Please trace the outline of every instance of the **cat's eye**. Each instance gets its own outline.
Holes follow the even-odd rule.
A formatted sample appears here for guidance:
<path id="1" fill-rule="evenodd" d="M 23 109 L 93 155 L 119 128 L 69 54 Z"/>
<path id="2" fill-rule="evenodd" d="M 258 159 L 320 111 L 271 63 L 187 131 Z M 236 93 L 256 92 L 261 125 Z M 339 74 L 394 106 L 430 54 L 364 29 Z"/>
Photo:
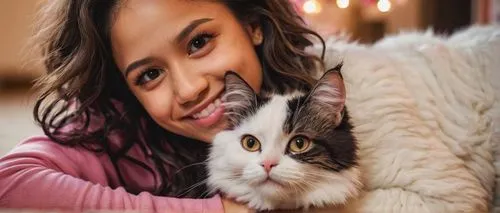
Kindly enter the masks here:
<path id="1" fill-rule="evenodd" d="M 250 152 L 253 152 L 260 151 L 261 145 L 257 138 L 253 137 L 255 136 L 248 135 L 246 135 L 242 137 L 241 144 L 244 149 Z"/>
<path id="2" fill-rule="evenodd" d="M 298 154 L 308 151 L 311 146 L 312 143 L 310 139 L 304 136 L 297 136 L 291 139 L 289 143 L 288 148 L 291 153 Z"/>

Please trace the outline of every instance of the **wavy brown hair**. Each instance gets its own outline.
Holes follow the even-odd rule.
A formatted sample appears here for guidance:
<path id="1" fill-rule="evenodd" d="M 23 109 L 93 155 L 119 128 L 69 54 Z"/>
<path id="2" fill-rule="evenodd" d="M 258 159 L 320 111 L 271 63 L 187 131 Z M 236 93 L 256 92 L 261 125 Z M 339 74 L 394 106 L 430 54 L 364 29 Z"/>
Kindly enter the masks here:
<path id="1" fill-rule="evenodd" d="M 205 187 L 190 187 L 207 177 L 203 163 L 206 158 L 208 144 L 165 131 L 152 120 L 128 88 L 113 59 L 111 52 L 109 31 L 112 24 L 114 11 L 120 4 L 119 0 L 53 0 L 48 2 L 41 8 L 37 33 L 34 38 L 40 51 L 47 73 L 36 82 L 36 88 L 40 91 L 33 112 L 36 121 L 50 139 L 60 144 L 88 149 L 95 152 L 107 154 L 112 162 L 123 186 L 131 193 L 137 193 L 141 190 L 128 187 L 119 165 L 123 163 L 131 163 L 141 167 L 148 172 L 160 172 L 162 186 L 151 193 L 158 195 L 185 197 L 204 197 Z M 319 35 L 305 27 L 303 22 L 287 0 L 220 0 L 219 2 L 227 6 L 242 24 L 259 25 L 263 30 L 264 41 L 256 50 L 263 65 L 263 79 L 262 91 L 271 91 L 283 92 L 292 88 L 308 88 L 314 83 L 313 72 L 323 68 L 321 58 L 305 53 L 305 47 L 312 45 L 311 38 L 316 37 L 324 45 L 323 41 Z M 144 163 L 131 157 L 126 153 L 134 146 L 140 146 L 144 153 L 148 148 L 152 150 L 152 159 L 155 165 L 152 169 Z M 123 141 L 119 144 L 111 143 L 110 137 L 118 135 Z"/>

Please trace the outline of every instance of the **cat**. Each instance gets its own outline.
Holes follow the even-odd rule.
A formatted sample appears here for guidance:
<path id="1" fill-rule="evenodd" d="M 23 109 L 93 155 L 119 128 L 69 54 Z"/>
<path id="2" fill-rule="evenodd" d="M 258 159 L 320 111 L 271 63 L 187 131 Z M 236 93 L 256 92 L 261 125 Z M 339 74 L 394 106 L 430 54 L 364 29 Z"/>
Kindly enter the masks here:
<path id="1" fill-rule="evenodd" d="M 275 94 L 257 95 L 247 83 L 234 72 L 228 72 L 225 76 L 226 90 L 222 100 L 228 122 L 228 128 L 215 136 L 211 147 L 207 164 L 208 174 L 207 185 L 212 192 L 219 192 L 225 196 L 247 204 L 251 208 L 259 211 L 281 209 L 304 209 L 344 204 L 349 200 L 357 196 L 362 185 L 359 179 L 360 173 L 357 165 L 357 146 L 347 112 L 344 108 L 345 90 L 342 78 L 338 68 L 326 72 L 309 92 L 296 91 L 285 95 Z"/>

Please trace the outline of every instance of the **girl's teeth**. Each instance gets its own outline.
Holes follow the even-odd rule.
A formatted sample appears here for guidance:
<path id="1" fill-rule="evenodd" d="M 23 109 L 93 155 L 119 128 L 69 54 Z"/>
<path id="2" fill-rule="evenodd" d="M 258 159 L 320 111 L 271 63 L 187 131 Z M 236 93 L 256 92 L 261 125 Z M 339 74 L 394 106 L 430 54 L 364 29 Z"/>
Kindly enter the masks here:
<path id="1" fill-rule="evenodd" d="M 199 113 L 194 114 L 193 117 L 193 118 L 197 119 L 206 117 L 215 111 L 216 108 L 221 105 L 221 103 L 220 99 L 216 99 L 214 102 L 209 105 L 203 110 Z"/>
<path id="2" fill-rule="evenodd" d="M 200 114 L 199 116 L 200 118 L 207 117 L 209 115 L 209 111 L 206 109 L 204 109 Z"/>
<path id="3" fill-rule="evenodd" d="M 214 111 L 216 107 L 215 106 L 212 102 L 206 109 L 209 113 L 210 111 L 210 113 Z"/>

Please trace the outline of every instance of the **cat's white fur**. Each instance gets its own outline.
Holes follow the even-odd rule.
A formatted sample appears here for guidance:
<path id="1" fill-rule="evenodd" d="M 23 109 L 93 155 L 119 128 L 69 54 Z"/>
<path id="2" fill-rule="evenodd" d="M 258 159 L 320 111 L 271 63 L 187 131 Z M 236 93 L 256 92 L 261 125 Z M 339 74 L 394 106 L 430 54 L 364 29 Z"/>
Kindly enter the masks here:
<path id="1" fill-rule="evenodd" d="M 438 36 L 429 31 L 425 33 L 404 33 L 388 37 L 372 46 L 367 46 L 332 38 L 328 41 L 326 59 L 327 67 L 335 67 L 341 60 L 344 64 L 342 71 L 347 91 L 346 105 L 349 110 L 354 129 L 354 134 L 358 140 L 360 149 L 359 156 L 364 192 L 355 205 L 353 212 L 415 213 L 488 212 L 492 200 L 495 174 L 493 151 L 500 140 L 499 129 L 495 122 L 500 122 L 500 28 L 496 26 L 466 28 L 449 38 Z M 310 49 L 319 54 L 320 48 Z"/>
<path id="2" fill-rule="evenodd" d="M 244 120 L 234 130 L 224 131 L 216 135 L 211 151 L 208 165 L 210 173 L 208 183 L 213 188 L 220 189 L 227 196 L 246 203 L 253 208 L 261 210 L 274 209 L 306 208 L 310 206 L 322 206 L 334 204 L 343 204 L 350 198 L 356 196 L 360 188 L 359 175 L 359 170 L 355 167 L 336 173 L 314 168 L 308 165 L 302 164 L 283 154 L 290 137 L 282 133 L 286 115 L 286 102 L 290 96 L 274 96 L 271 100 L 253 115 Z M 302 183 L 296 186 L 297 191 L 289 189 L 285 190 L 272 184 L 258 184 L 266 179 L 267 175 L 260 163 L 265 159 L 279 159 L 279 164 L 271 170 L 270 177 L 282 181 Z M 262 152 L 249 152 L 243 149 L 240 142 L 241 135 L 250 134 L 258 138 L 262 144 Z M 242 174 L 236 178 L 234 173 Z"/>

